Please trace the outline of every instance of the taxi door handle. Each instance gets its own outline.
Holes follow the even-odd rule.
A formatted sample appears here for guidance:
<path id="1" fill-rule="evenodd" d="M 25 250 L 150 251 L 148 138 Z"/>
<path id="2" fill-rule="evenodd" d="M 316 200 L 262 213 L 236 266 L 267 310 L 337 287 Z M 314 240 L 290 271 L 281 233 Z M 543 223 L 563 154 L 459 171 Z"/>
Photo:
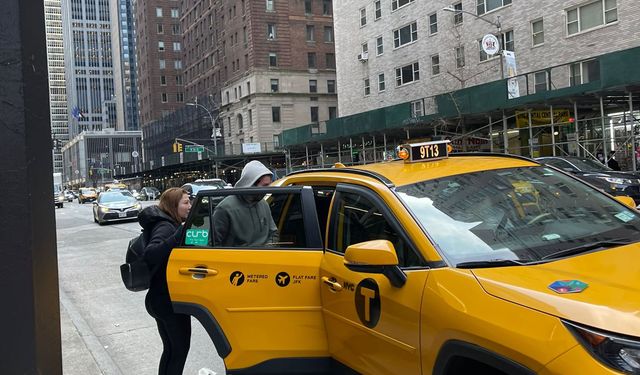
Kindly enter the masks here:
<path id="1" fill-rule="evenodd" d="M 210 276 L 214 276 L 218 274 L 218 271 L 216 270 L 205 268 L 194 267 L 190 268 L 188 267 L 184 267 L 186 268 L 180 268 L 179 270 L 179 274 L 184 275 L 193 275 Z"/>
<path id="2" fill-rule="evenodd" d="M 334 291 L 340 291 L 343 289 L 342 285 L 335 281 L 334 280 L 336 279 L 330 279 L 329 277 L 323 276 L 321 279 L 323 283 L 329 286 Z"/>

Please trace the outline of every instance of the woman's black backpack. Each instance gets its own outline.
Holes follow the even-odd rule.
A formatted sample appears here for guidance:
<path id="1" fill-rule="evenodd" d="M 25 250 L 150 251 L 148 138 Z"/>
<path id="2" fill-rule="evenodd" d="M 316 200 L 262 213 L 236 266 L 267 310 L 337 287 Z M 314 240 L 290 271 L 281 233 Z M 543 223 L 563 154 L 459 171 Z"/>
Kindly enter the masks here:
<path id="1" fill-rule="evenodd" d="M 127 250 L 126 255 L 125 263 L 120 266 L 120 269 L 123 282 L 126 288 L 131 291 L 140 291 L 148 289 L 150 285 L 151 271 L 144 259 L 144 253 L 148 240 L 144 229 L 140 235 L 130 240 Z"/>

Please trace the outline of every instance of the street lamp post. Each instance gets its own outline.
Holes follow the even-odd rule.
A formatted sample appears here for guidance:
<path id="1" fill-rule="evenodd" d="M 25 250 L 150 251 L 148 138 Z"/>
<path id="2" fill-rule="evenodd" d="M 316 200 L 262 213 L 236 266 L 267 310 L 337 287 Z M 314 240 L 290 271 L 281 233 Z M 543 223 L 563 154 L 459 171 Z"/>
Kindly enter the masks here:
<path id="1" fill-rule="evenodd" d="M 504 79 L 503 52 L 503 47 L 502 45 L 504 42 L 501 35 L 501 31 L 502 27 L 501 25 L 500 16 L 497 16 L 496 21 L 492 21 L 485 18 L 474 13 L 460 9 L 456 9 L 452 7 L 446 7 L 441 10 L 448 12 L 456 13 L 457 14 L 461 13 L 468 14 L 472 16 L 477 19 L 479 19 L 496 27 L 498 32 L 498 39 L 499 37 L 501 42 L 500 44 L 500 48 L 498 52 L 500 56 L 500 68 L 501 78 Z"/>
<path id="2" fill-rule="evenodd" d="M 210 118 L 212 129 L 212 137 L 214 141 L 214 161 L 215 173 L 215 177 L 218 178 L 218 171 L 217 158 L 218 154 L 217 147 L 217 131 L 216 122 L 213 116 L 207 107 L 201 104 L 197 103 L 192 103 L 190 102 L 185 104 L 189 106 L 194 106 L 203 108 L 207 113 Z"/>

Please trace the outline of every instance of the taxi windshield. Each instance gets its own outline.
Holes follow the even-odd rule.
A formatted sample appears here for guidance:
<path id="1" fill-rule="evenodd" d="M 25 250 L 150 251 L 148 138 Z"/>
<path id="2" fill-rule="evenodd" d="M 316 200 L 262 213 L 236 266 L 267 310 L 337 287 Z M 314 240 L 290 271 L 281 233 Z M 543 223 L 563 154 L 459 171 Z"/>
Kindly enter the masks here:
<path id="1" fill-rule="evenodd" d="M 449 264 L 456 265 L 469 262 L 511 261 L 515 264 L 543 261 L 578 252 L 572 251 L 582 246 L 586 247 L 596 244 L 622 244 L 640 241 L 640 216 L 634 211 L 583 183 L 546 167 L 519 168 L 492 170 L 451 176 L 421 182 L 396 188 L 396 192 L 405 205 L 413 214 Z"/>

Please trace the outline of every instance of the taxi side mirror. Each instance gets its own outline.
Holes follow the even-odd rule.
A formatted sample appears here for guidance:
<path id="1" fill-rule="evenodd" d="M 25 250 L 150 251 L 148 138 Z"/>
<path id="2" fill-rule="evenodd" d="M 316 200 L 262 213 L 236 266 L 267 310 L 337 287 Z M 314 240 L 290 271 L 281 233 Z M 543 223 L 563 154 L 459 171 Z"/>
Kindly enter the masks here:
<path id="1" fill-rule="evenodd" d="M 634 209 L 636 208 L 636 205 L 634 199 L 628 196 L 624 195 L 622 196 L 615 196 L 614 198 L 618 201 L 627 206 Z"/>
<path id="2" fill-rule="evenodd" d="M 407 276 L 398 266 L 399 262 L 393 244 L 387 240 L 372 240 L 351 245 L 346 248 L 344 259 L 344 263 L 347 268 L 355 272 L 368 273 L 377 273 L 382 274 L 388 278 L 392 286 L 399 288 L 403 286 L 406 282 Z"/>

